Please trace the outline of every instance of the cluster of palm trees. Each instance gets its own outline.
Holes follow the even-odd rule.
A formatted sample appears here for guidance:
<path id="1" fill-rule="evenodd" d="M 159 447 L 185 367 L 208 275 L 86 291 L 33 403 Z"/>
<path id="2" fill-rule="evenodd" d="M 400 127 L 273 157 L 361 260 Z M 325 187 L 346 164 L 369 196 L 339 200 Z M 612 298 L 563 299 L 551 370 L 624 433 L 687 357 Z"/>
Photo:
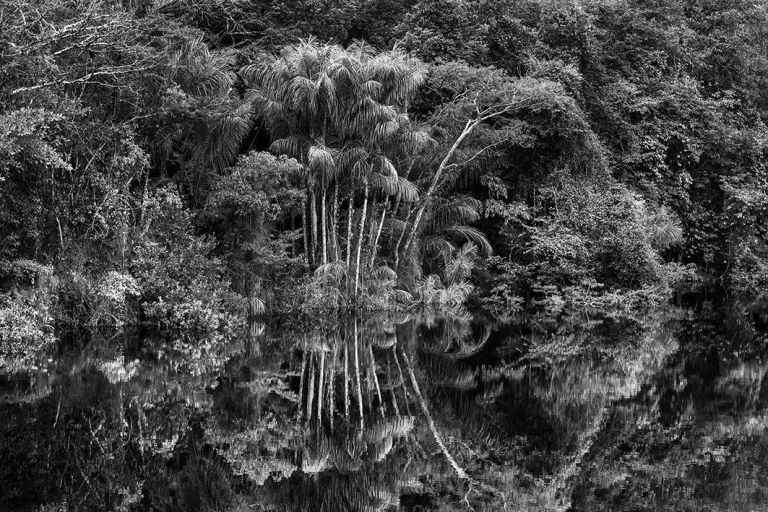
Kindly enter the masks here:
<path id="1" fill-rule="evenodd" d="M 308 266 L 320 274 L 342 276 L 345 289 L 356 296 L 364 292 L 363 277 L 375 282 L 375 275 L 401 275 L 406 261 L 420 278 L 419 257 L 444 262 L 466 256 L 460 246 L 468 242 L 482 253 L 490 253 L 490 245 L 482 233 L 469 225 L 478 218 L 480 202 L 466 196 L 446 194 L 445 185 L 464 163 L 475 160 L 478 154 L 466 154 L 461 150 L 478 126 L 511 110 L 509 104 L 496 102 L 489 107 L 461 96 L 467 107 L 454 131 L 437 128 L 434 122 L 415 121 L 408 108 L 427 75 L 427 65 L 397 49 L 380 52 L 361 42 L 345 48 L 311 39 L 284 48 L 279 54 L 264 54 L 236 72 L 230 55 L 210 51 L 200 39 L 183 42 L 170 60 L 171 75 L 194 100 L 203 104 L 205 130 L 199 131 L 199 119 L 190 119 L 188 125 L 174 125 L 158 135 L 157 148 L 161 158 L 177 144 L 192 197 L 201 194 L 204 173 L 211 169 L 218 173 L 231 165 L 258 118 L 271 136 L 270 152 L 296 159 L 300 173 L 295 177 L 306 193 L 303 221 L 304 252 Z M 439 131 L 441 143 L 431 136 Z"/>
<path id="2" fill-rule="evenodd" d="M 311 267 L 342 266 L 350 277 L 350 287 L 357 295 L 364 269 L 373 267 L 377 260 L 385 225 L 394 243 L 392 254 L 397 255 L 412 242 L 413 233 L 400 217 L 419 210 L 414 207 L 419 199 L 418 187 L 408 178 L 418 155 L 434 142 L 426 129 L 413 123 L 408 114 L 408 105 L 425 76 L 425 67 L 422 63 L 397 50 L 378 53 L 361 43 L 346 48 L 309 41 L 285 48 L 280 55 L 265 56 L 259 63 L 244 68 L 241 74 L 250 88 L 251 97 L 274 140 L 270 150 L 296 158 L 303 170 L 302 182 L 307 194 L 304 227 L 304 243 L 307 262 Z M 341 212 L 346 202 L 346 213 Z"/>

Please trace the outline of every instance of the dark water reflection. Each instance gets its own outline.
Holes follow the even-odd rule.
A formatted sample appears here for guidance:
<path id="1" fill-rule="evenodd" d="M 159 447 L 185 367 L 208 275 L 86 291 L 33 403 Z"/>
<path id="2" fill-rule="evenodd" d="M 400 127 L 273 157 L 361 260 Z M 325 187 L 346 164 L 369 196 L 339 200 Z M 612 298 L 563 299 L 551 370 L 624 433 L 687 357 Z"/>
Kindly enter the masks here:
<path id="1" fill-rule="evenodd" d="M 408 316 L 347 319 L 300 327 L 259 326 L 252 340 L 208 340 L 192 346 L 137 335 L 68 344 L 59 355 L 28 371 L 0 376 L 0 510 L 212 510 L 337 511 L 348 510 L 763 510 L 768 502 L 768 386 L 764 335 L 742 308 L 729 307 L 658 313 L 640 318 L 581 318 L 567 322 L 520 321 L 506 324 L 480 318 Z"/>

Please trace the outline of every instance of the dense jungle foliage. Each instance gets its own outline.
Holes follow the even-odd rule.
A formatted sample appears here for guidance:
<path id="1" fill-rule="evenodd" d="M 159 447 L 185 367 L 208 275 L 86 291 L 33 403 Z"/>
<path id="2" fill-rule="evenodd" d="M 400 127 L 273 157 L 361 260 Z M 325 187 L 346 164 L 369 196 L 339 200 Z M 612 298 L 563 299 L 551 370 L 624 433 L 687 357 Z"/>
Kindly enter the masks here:
<path id="1" fill-rule="evenodd" d="M 505 318 L 526 310 L 559 316 L 572 311 L 627 311 L 667 301 L 673 288 L 701 277 L 719 279 L 737 292 L 759 292 L 768 284 L 766 130 L 768 59 L 765 55 L 768 14 L 764 2 L 706 0 L 548 1 L 328 1 L 254 2 L 236 0 L 2 1 L 0 45 L 0 357 L 10 365 L 27 350 L 51 343 L 56 325 L 107 327 L 141 322 L 189 337 L 242 332 L 247 315 L 308 313 L 345 308 L 380 310 L 476 306 Z"/>
<path id="2" fill-rule="evenodd" d="M 151 511 L 696 510 L 759 509 L 768 497 L 768 167 L 768 1 L 758 0 L 0 0 L 0 510 L 43 512 L 79 510 Z"/>

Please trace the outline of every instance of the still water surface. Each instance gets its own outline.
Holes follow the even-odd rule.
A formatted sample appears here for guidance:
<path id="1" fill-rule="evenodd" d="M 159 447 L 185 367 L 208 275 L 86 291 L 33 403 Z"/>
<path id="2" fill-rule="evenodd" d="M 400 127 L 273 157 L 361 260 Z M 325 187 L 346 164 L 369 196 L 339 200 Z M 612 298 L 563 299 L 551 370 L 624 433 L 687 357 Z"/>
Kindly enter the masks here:
<path id="1" fill-rule="evenodd" d="M 765 333 L 741 307 L 704 304 L 693 311 L 662 311 L 636 318 L 578 317 L 557 321 L 530 318 L 504 322 L 462 315 L 346 318 L 303 326 L 258 325 L 251 339 L 169 343 L 152 336 L 123 335 L 108 339 L 77 337 L 34 367 L 0 376 L 0 511 L 117 510 L 197 511 L 552 510 L 596 511 L 601 510 L 768 510 L 768 364 Z"/>

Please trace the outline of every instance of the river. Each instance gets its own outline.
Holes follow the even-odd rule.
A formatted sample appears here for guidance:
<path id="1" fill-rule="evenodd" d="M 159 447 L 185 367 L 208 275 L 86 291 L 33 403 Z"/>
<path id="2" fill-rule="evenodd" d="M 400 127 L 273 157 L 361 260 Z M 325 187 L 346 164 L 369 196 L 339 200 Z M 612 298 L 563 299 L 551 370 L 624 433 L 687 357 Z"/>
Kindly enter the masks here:
<path id="1" fill-rule="evenodd" d="M 503 321 L 465 314 L 438 316 L 421 313 L 332 318 L 298 325 L 285 319 L 256 324 L 248 338 L 183 342 L 155 334 L 126 332 L 106 337 L 85 333 L 64 335 L 56 352 L 0 376 L 0 511 L 346 511 L 507 510 L 556 511 L 765 510 L 768 505 L 768 390 L 765 326 L 743 305 L 701 299 L 692 305 L 635 315 L 574 315 L 567 318 L 520 317 Z"/>

